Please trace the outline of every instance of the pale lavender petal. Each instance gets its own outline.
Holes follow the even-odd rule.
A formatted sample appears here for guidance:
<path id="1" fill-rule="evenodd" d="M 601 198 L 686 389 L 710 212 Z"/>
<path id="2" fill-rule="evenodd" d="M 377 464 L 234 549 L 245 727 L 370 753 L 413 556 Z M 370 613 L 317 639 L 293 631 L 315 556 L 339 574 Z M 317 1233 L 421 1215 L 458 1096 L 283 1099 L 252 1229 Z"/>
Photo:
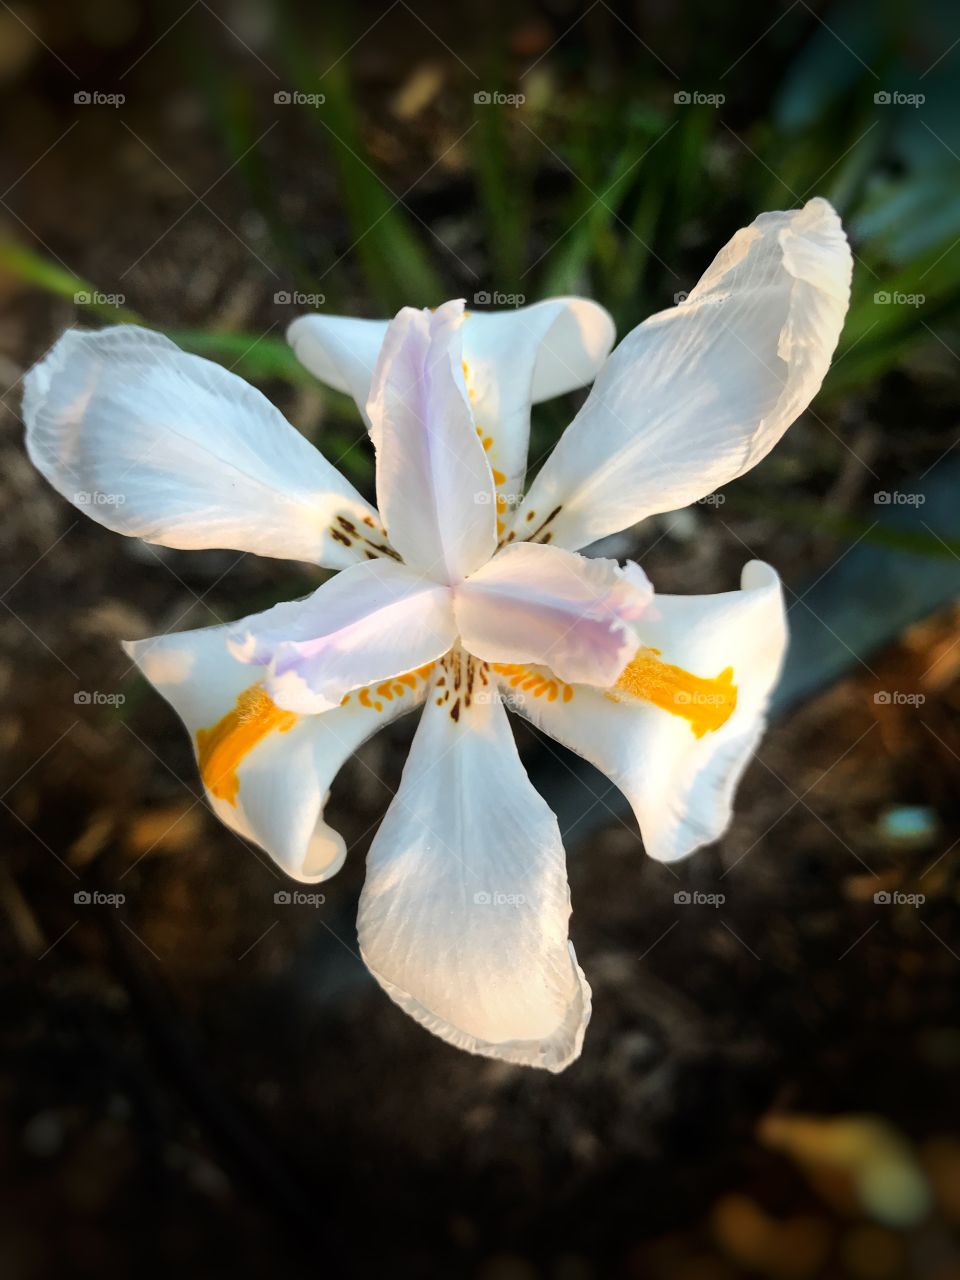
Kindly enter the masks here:
<path id="1" fill-rule="evenodd" d="M 462 301 L 448 302 L 434 312 L 403 309 L 390 325 L 375 370 L 367 408 L 371 435 L 377 451 L 377 489 L 391 542 L 405 562 L 451 584 L 477 569 L 492 555 L 496 544 L 496 505 L 492 473 L 470 410 L 463 378 L 461 350 Z"/>
<path id="2" fill-rule="evenodd" d="M 230 650 L 239 661 L 268 668 L 264 687 L 279 707 L 301 713 L 318 713 L 338 706 L 349 691 L 413 671 L 445 654 L 456 638 L 450 589 L 390 560 L 378 560 L 351 567 L 331 579 L 303 601 L 281 604 L 252 620 L 231 639 Z"/>
<path id="3" fill-rule="evenodd" d="M 561 680 L 611 687 L 640 644 L 633 624 L 644 615 L 652 597 L 652 587 L 636 564 L 622 570 L 615 561 L 588 558 L 558 548 L 530 543 L 517 543 L 507 547 L 456 591 L 456 617 L 464 648 L 483 660 L 504 663 L 535 663 L 549 667 Z"/>

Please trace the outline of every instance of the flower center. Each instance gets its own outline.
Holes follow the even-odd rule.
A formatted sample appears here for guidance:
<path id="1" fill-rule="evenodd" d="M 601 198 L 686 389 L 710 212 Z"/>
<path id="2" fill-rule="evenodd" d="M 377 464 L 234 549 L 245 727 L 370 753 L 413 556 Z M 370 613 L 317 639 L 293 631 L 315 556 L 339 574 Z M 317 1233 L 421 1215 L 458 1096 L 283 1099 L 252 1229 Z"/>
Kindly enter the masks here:
<path id="1" fill-rule="evenodd" d="M 196 734 L 200 773 L 206 789 L 214 796 L 235 806 L 240 782 L 236 770 L 248 753 L 273 731 L 287 732 L 299 719 L 295 713 L 281 709 L 272 700 L 261 685 L 257 684 L 245 690 L 237 697 L 235 707 L 209 729 L 199 729 Z"/>
<path id="2" fill-rule="evenodd" d="M 613 689 L 607 695 L 618 702 L 622 693 L 647 701 L 664 710 L 688 720 L 694 734 L 698 738 L 721 727 L 730 717 L 737 705 L 737 686 L 733 684 L 733 667 L 727 667 L 715 678 L 701 677 L 663 661 L 655 648 L 641 648 L 620 675 Z"/>

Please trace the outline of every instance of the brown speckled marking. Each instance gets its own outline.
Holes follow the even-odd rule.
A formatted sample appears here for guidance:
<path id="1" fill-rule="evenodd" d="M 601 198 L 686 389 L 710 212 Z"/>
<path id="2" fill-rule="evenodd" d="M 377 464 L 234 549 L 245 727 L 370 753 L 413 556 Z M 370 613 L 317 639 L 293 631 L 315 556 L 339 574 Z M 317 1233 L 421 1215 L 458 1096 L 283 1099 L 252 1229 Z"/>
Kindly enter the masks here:
<path id="1" fill-rule="evenodd" d="M 437 705 L 447 705 L 453 723 L 459 723 L 463 711 L 468 710 L 475 700 L 475 689 L 478 683 L 489 685 L 488 664 L 464 652 L 458 645 L 447 653 L 441 661 L 444 674 L 439 675 L 435 687 L 441 691 L 436 699 Z"/>
<path id="2" fill-rule="evenodd" d="M 372 541 L 365 531 L 359 528 L 353 521 L 342 515 L 338 515 L 330 528 L 331 537 L 337 542 L 346 547 L 351 547 L 356 543 L 362 546 L 365 556 L 371 560 L 386 556 L 402 563 L 402 559 L 397 552 L 384 541 Z M 379 533 L 380 537 L 386 538 L 385 530 L 379 530 L 371 517 L 367 516 L 362 519 L 364 524 Z"/>
<path id="3" fill-rule="evenodd" d="M 552 537 L 552 531 L 545 534 L 545 536 L 540 536 L 547 527 L 558 515 L 562 509 L 562 504 L 556 507 L 537 528 L 532 531 L 527 540 L 533 542 L 548 543 Z M 531 511 L 527 518 L 528 520 L 533 513 Z"/>

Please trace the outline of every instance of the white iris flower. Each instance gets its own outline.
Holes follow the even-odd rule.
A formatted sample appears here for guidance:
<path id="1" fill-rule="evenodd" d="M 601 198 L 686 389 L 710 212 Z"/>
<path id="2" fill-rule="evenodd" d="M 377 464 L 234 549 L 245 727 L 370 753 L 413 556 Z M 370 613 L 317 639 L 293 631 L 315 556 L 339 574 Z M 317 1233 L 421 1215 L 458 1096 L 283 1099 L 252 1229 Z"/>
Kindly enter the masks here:
<path id="1" fill-rule="evenodd" d="M 672 862 L 724 833 L 737 781 L 762 733 L 766 703 L 781 666 L 786 634 L 779 579 L 765 563 L 748 563 L 738 591 L 700 597 L 657 595 L 638 566 L 582 556 L 580 549 L 647 516 L 689 505 L 760 462 L 817 393 L 835 348 L 850 297 L 851 257 L 838 216 L 819 198 L 797 211 L 766 213 L 728 242 L 684 304 L 649 318 L 614 349 L 610 316 L 588 300 L 556 299 L 507 313 L 473 314 L 455 300 L 432 311 L 402 310 L 391 323 L 310 315 L 293 322 L 289 340 L 307 368 L 357 401 L 377 453 L 376 509 L 254 389 L 217 364 L 182 352 L 163 336 L 131 326 L 65 334 L 27 377 L 24 404 L 29 456 L 58 490 L 112 530 L 175 548 L 229 548 L 340 570 L 304 600 L 284 603 L 231 625 L 135 641 L 126 650 L 187 725 L 211 807 L 229 827 L 266 850 L 289 876 L 309 884 L 327 879 L 343 864 L 346 845 L 322 817 L 331 782 L 345 759 L 376 729 L 416 707 L 423 710 L 399 789 L 371 846 L 357 926 L 363 958 L 386 991 L 407 1013 L 453 1045 L 499 1059 L 559 1071 L 578 1056 L 590 1010 L 590 991 L 568 938 L 569 894 L 558 822 L 524 774 L 503 704 L 602 769 L 629 797 L 649 855 Z M 594 380 L 589 397 L 522 498 L 531 404 Z"/>

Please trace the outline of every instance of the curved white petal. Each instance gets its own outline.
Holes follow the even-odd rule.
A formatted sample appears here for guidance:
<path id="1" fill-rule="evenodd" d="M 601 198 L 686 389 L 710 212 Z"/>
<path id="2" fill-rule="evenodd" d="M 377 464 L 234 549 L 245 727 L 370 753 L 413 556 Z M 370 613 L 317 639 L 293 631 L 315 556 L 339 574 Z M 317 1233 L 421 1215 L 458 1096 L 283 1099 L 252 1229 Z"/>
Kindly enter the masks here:
<path id="1" fill-rule="evenodd" d="M 456 639 L 450 589 L 392 560 L 376 560 L 354 565 L 331 578 L 306 599 L 279 604 L 232 627 L 231 651 L 239 661 L 266 669 L 265 688 L 278 707 L 302 714 L 316 714 L 336 708 L 349 691 L 395 677 L 431 662 L 446 652 Z"/>
<path id="2" fill-rule="evenodd" d="M 735 788 L 763 732 L 768 698 L 778 678 L 787 642 L 786 624 L 779 580 L 773 568 L 755 560 L 744 567 L 740 591 L 708 596 L 657 595 L 638 628 L 644 644 L 660 650 L 664 661 L 709 678 L 731 665 L 738 693 L 736 710 L 722 727 L 697 739 L 686 719 L 649 704 L 625 699 L 615 701 L 597 690 L 581 686 L 566 691 L 566 700 L 543 681 L 533 685 L 517 671 L 499 675 L 510 706 L 523 713 L 541 729 L 597 766 L 624 792 L 634 809 L 648 854 L 661 861 L 673 861 L 720 837 L 730 822 Z"/>
<path id="3" fill-rule="evenodd" d="M 408 563 L 447 582 L 457 582 L 491 557 L 496 545 L 494 489 L 491 471 L 473 423 L 463 381 L 460 338 L 464 304 L 450 301 L 433 312 L 404 308 L 390 325 L 376 367 L 367 408 L 377 457 L 377 493 L 392 544 Z"/>
<path id="4" fill-rule="evenodd" d="M 613 560 L 592 559 L 558 548 L 530 543 L 514 543 L 506 547 L 455 591 L 455 613 L 462 644 L 469 652 L 486 661 L 505 663 L 531 662 L 548 666 L 563 680 L 610 687 L 638 647 L 637 624 L 652 598 L 652 588 L 636 564 L 623 569 Z"/>
<path id="5" fill-rule="evenodd" d="M 377 359 L 387 331 L 389 321 L 317 314 L 309 314 L 297 318 L 288 327 L 286 335 L 297 359 L 316 377 L 336 390 L 351 395 L 364 415 Z"/>
<path id="6" fill-rule="evenodd" d="M 554 544 L 578 548 L 631 525 L 646 516 L 685 506 L 745 472 L 763 458 L 815 396 L 827 371 L 848 307 L 852 259 L 839 217 L 825 200 L 813 199 L 799 211 L 764 213 L 727 243 L 684 304 L 653 316 L 625 337 L 601 371 L 586 402 L 533 483 L 515 525 L 548 523 Z"/>
<path id="7" fill-rule="evenodd" d="M 475 420 L 508 510 L 519 503 L 527 461 L 531 405 L 591 383 L 611 350 L 615 335 L 613 320 L 602 307 L 586 299 L 563 296 L 507 311 L 466 313 L 462 332 L 465 382 Z"/>
<path id="8" fill-rule="evenodd" d="M 429 696 L 398 791 L 370 849 L 366 881 L 359 906 L 358 931 L 362 956 L 392 1000 L 424 1026 L 454 1046 L 501 1060 L 560 1071 L 579 1055 L 590 1010 L 590 992 L 567 937 L 570 905 L 561 840 L 556 820 L 524 774 L 499 697 L 475 698 L 454 721 L 450 704 Z"/>
<path id="9" fill-rule="evenodd" d="M 62 495 L 100 523 L 117 532 L 180 549 L 226 548 L 341 567 L 363 558 L 364 547 L 343 533 L 344 520 L 380 543 L 377 512 L 257 390 L 216 363 L 183 352 L 160 334 L 125 324 L 97 332 L 68 331 L 26 376 L 23 404 L 27 448 L 32 461 Z"/>
<path id="10" fill-rule="evenodd" d="M 465 380 L 472 408 L 492 467 L 504 477 L 499 486 L 505 495 L 519 494 L 526 466 L 530 405 L 590 384 L 609 353 L 616 334 L 611 316 L 595 302 L 575 297 L 559 297 L 504 311 L 466 311 L 461 332 Z M 296 357 L 317 377 L 335 389 L 352 395 L 365 417 L 374 368 L 389 322 L 313 314 L 298 317 L 286 332 Z"/>
<path id="11" fill-rule="evenodd" d="M 389 721 L 421 704 L 429 683 L 428 673 L 420 672 L 381 688 L 351 695 L 345 705 L 323 715 L 299 717 L 291 727 L 266 733 L 235 763 L 236 789 L 232 800 L 220 765 L 203 779 L 206 796 L 217 816 L 237 834 L 264 849 L 290 877 L 305 883 L 316 883 L 331 877 L 341 866 L 347 852 L 342 837 L 324 822 L 323 809 L 332 782 L 343 763 L 364 740 Z M 223 626 L 155 637 L 123 645 L 144 675 L 180 715 L 198 754 L 198 734 L 208 734 L 236 709 L 238 699 L 265 677 L 265 671 L 236 661 L 226 646 L 230 628 Z"/>

